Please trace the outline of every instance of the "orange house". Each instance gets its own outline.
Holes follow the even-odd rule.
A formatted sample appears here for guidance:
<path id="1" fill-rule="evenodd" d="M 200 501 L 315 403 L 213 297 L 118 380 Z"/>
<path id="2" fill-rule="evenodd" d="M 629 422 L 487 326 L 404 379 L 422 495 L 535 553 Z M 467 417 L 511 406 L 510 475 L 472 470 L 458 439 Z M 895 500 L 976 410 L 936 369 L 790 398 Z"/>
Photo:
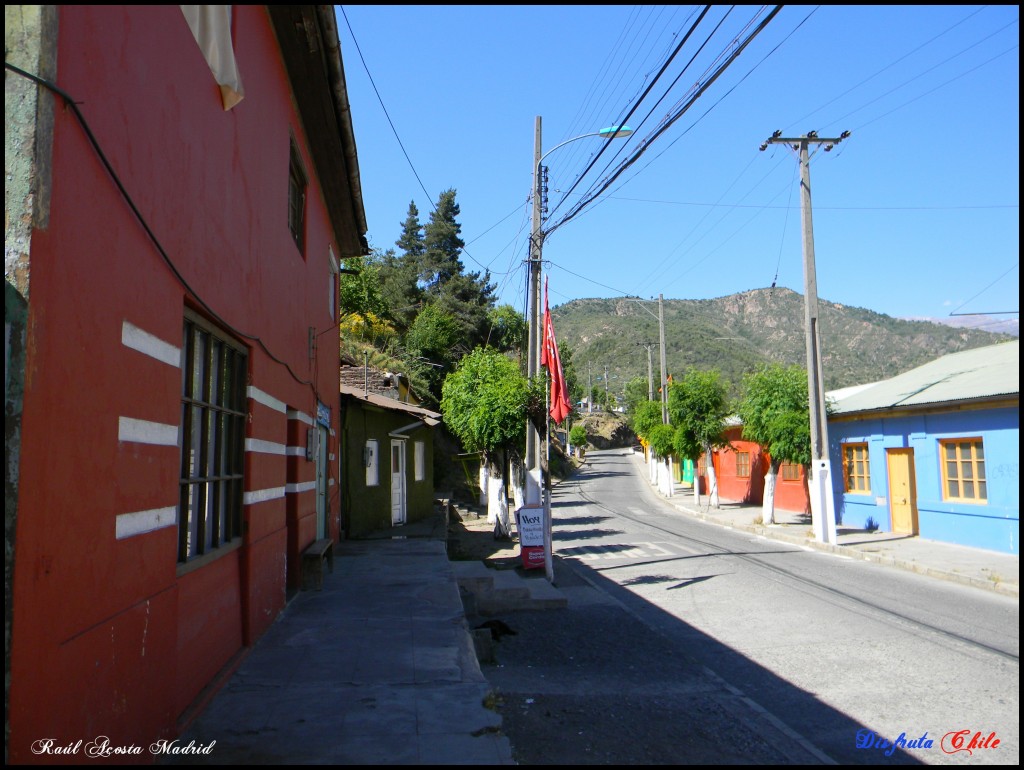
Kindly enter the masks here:
<path id="1" fill-rule="evenodd" d="M 735 425 L 728 428 L 726 434 L 729 446 L 713 453 L 720 499 L 758 505 L 763 503 L 764 477 L 769 468 L 770 458 L 759 444 L 742 438 L 742 426 Z M 775 507 L 781 510 L 810 513 L 807 483 L 803 467 L 785 462 L 779 470 L 775 491 Z M 702 489 L 707 489 L 707 477 L 703 459 L 697 468 L 703 480 Z"/>

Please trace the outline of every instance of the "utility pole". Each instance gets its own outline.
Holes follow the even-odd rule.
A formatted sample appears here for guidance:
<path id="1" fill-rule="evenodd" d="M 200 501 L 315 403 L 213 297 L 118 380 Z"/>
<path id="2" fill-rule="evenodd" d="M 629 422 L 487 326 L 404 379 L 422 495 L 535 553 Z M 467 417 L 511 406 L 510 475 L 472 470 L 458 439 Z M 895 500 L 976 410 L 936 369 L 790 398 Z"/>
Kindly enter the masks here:
<path id="1" fill-rule="evenodd" d="M 669 424 L 668 411 L 668 392 L 665 337 L 663 295 L 659 293 L 659 317 L 660 353 L 662 410 L 663 424 Z"/>
<path id="2" fill-rule="evenodd" d="M 588 389 L 587 396 L 588 410 L 588 414 L 592 413 L 593 392 L 592 381 L 591 362 L 588 361 Z"/>
<path id="3" fill-rule="evenodd" d="M 541 295 L 542 215 L 541 174 L 541 116 L 537 115 L 535 120 L 534 179 L 532 218 L 532 232 L 530 242 L 529 275 L 529 302 L 530 308 L 529 321 L 527 374 L 531 384 L 539 375 L 542 331 L 539 314 Z M 527 472 L 525 488 L 526 502 L 534 505 L 541 502 L 540 436 L 532 421 L 527 419 L 527 428 L 525 465 Z"/>
<path id="4" fill-rule="evenodd" d="M 605 407 L 607 408 L 609 401 L 608 372 L 608 368 L 605 364 L 604 373 L 604 378 L 605 400 Z"/>
<path id="5" fill-rule="evenodd" d="M 836 138 L 821 138 L 815 131 L 810 131 L 804 136 L 792 138 L 781 137 L 781 131 L 777 131 L 759 147 L 763 152 L 769 144 L 784 144 L 798 154 L 800 169 L 804 274 L 805 278 L 805 324 L 812 460 L 809 487 L 813 530 L 817 542 L 836 544 L 835 506 L 832 485 L 820 344 L 819 322 L 809 169 L 810 145 L 824 146 L 825 153 L 831 151 L 835 145 L 850 136 L 850 131 L 844 131 Z"/>
<path id="6" fill-rule="evenodd" d="M 643 342 L 636 345 L 646 348 L 647 354 L 648 384 L 648 400 L 653 401 L 654 397 L 653 367 L 652 360 L 652 348 L 659 343 L 653 342 Z"/>

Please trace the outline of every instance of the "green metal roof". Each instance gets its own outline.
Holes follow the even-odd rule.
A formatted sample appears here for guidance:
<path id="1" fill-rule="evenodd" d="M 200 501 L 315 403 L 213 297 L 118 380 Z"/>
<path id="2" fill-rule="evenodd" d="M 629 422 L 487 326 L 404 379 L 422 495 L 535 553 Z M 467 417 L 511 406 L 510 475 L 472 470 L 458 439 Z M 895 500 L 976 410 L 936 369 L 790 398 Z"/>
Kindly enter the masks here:
<path id="1" fill-rule="evenodd" d="M 834 399 L 833 415 L 884 410 L 916 408 L 947 403 L 965 402 L 1019 396 L 1019 340 L 963 351 L 945 356 L 892 378 L 860 388 L 845 389 L 828 394 Z"/>

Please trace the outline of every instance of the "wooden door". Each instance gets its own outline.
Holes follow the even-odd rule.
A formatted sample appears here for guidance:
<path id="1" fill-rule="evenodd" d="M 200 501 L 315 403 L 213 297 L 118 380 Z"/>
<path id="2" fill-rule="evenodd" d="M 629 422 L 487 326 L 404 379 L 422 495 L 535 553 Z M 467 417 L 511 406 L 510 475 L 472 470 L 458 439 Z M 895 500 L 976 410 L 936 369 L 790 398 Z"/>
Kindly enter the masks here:
<path id="1" fill-rule="evenodd" d="M 888 449 L 887 454 L 887 463 L 889 482 L 889 495 L 892 532 L 914 535 L 918 534 L 918 512 L 916 504 L 916 482 L 914 470 L 914 449 Z"/>

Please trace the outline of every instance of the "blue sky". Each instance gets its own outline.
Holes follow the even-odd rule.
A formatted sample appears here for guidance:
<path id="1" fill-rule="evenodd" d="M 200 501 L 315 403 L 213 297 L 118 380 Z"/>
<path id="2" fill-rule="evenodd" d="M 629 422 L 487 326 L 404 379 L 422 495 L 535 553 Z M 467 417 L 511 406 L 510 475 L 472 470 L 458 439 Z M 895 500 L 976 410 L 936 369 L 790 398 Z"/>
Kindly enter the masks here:
<path id="1" fill-rule="evenodd" d="M 776 284 L 804 293 L 800 202 L 796 156 L 783 146 L 758 147 L 777 128 L 786 136 L 852 134 L 830 153 L 817 152 L 810 164 L 818 297 L 899 317 L 943 317 L 955 313 L 1019 311 L 1019 10 L 1017 6 L 785 6 L 695 100 L 692 91 L 764 20 L 767 6 L 714 6 L 687 39 L 700 6 L 412 6 L 360 5 L 336 7 L 371 245 L 392 248 L 411 200 L 425 223 L 440 191 L 456 189 L 467 270 L 489 269 L 502 301 L 524 312 L 535 118 L 541 115 L 543 153 L 564 141 L 625 121 L 636 131 L 629 139 L 582 138 L 550 153 L 543 162 L 550 168 L 548 236 L 543 253 L 552 307 L 576 298 L 633 296 L 693 299 L 717 297 Z M 565 222 L 573 207 L 646 143 L 646 149 L 602 194 Z M 656 138 L 663 118 L 680 115 Z"/>

